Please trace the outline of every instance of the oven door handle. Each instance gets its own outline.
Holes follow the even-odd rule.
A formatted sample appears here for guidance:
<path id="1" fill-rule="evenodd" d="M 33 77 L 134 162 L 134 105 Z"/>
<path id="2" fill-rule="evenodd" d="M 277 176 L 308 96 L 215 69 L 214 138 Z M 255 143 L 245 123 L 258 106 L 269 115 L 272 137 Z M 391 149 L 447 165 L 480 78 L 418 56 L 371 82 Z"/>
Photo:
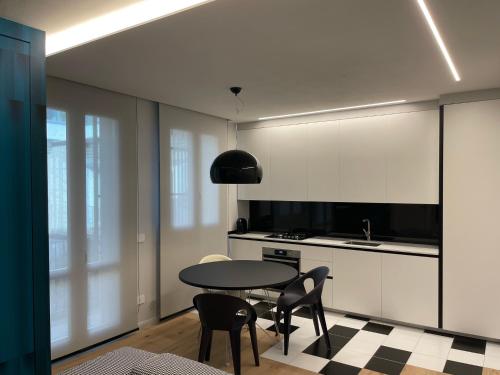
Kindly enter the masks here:
<path id="1" fill-rule="evenodd" d="M 298 261 L 290 260 L 276 258 L 262 257 L 263 261 L 271 261 L 281 263 L 285 263 L 296 264 L 300 263 Z"/>

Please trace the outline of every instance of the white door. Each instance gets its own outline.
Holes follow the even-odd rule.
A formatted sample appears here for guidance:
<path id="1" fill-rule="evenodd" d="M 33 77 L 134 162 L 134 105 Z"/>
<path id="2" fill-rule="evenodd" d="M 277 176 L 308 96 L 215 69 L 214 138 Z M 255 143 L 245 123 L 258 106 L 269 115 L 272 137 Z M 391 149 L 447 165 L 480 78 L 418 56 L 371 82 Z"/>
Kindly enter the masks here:
<path id="1" fill-rule="evenodd" d="M 381 316 L 381 254 L 370 252 L 351 250 L 334 249 L 333 258 L 333 307 L 340 310 L 357 313 L 375 316 Z"/>
<path id="2" fill-rule="evenodd" d="M 387 172 L 386 157 L 386 147 L 385 132 L 386 116 L 375 116 L 371 117 L 340 120 L 339 136 L 340 148 L 340 202 L 375 202 L 382 203 L 387 201 L 386 192 L 386 176 Z"/>
<path id="3" fill-rule="evenodd" d="M 271 128 L 271 133 L 270 168 L 272 172 L 271 177 L 271 200 L 290 201 L 305 201 L 307 197 L 307 168 L 306 125 L 292 125 L 290 126 L 282 126 Z"/>
<path id="4" fill-rule="evenodd" d="M 263 172 L 263 177 L 260 184 L 246 184 L 238 185 L 238 199 L 243 200 L 270 200 L 270 188 L 271 184 L 270 177 L 270 138 L 271 128 L 255 128 L 257 129 L 242 130 L 238 131 L 237 138 L 237 148 L 241 150 L 246 151 L 252 154 L 258 159 L 261 164 Z"/>
<path id="5" fill-rule="evenodd" d="M 385 137 L 387 144 L 387 201 L 393 203 L 409 203 L 438 204 L 439 198 L 439 115 L 438 110 L 423 111 L 397 114 L 383 116 L 386 122 Z"/>
<path id="6" fill-rule="evenodd" d="M 336 202 L 340 201 L 339 187 L 340 185 L 340 178 L 339 121 L 332 121 L 330 122 L 324 122 L 307 124 L 307 167 L 308 171 L 307 178 L 307 183 L 308 201 L 323 202 Z"/>
<path id="7" fill-rule="evenodd" d="M 382 254 L 382 317 L 425 326 L 437 327 L 438 323 L 438 259 L 434 258 L 392 254 Z"/>

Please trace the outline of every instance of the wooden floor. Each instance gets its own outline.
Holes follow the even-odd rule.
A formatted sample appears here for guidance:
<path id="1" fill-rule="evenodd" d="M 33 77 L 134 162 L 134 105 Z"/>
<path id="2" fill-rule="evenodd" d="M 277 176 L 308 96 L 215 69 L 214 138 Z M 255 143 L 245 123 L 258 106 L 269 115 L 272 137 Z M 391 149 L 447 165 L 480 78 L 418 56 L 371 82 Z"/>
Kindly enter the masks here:
<path id="1" fill-rule="evenodd" d="M 141 330 L 121 339 L 68 359 L 54 364 L 51 373 L 56 374 L 61 371 L 120 347 L 129 346 L 157 353 L 167 352 L 172 353 L 195 360 L 197 359 L 198 345 L 199 322 L 197 314 L 188 312 L 178 317 Z M 278 375 L 299 375 L 314 374 L 311 372 L 260 357 L 260 367 L 254 365 L 252 352 L 248 332 L 244 331 L 242 339 L 242 374 L 247 375 L 269 374 Z M 213 340 L 211 360 L 209 364 L 215 367 L 233 373 L 232 364 L 227 365 L 226 341 L 224 333 L 215 331 Z M 258 331 L 259 352 L 262 353 L 277 342 L 274 335 L 269 335 L 260 329 Z M 403 375 L 435 375 L 441 373 L 407 365 L 402 372 Z M 499 371 L 485 369 L 482 375 L 500 375 Z M 359 374 L 368 375 L 378 375 L 379 373 L 363 369 Z"/>

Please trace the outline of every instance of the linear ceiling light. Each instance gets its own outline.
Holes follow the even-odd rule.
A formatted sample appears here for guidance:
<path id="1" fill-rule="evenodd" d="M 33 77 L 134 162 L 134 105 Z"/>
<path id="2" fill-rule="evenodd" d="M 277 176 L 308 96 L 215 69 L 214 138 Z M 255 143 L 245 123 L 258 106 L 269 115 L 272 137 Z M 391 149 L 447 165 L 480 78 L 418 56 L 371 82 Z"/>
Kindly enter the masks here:
<path id="1" fill-rule="evenodd" d="M 406 102 L 406 100 L 397 100 L 393 101 L 383 102 L 367 104 L 352 106 L 329 109 L 314 111 L 297 113 L 281 115 L 262 117 L 257 120 L 266 120 L 284 118 L 300 116 L 314 114 L 326 113 L 330 112 L 343 111 L 348 110 L 365 108 L 382 106 L 389 105 L 398 104 Z"/>
<path id="2" fill-rule="evenodd" d="M 461 79 L 453 62 L 445 44 L 436 26 L 427 6 L 423 0 L 417 0 L 419 6 L 427 22 L 438 45 L 445 59 L 454 78 L 458 83 Z"/>
<path id="3" fill-rule="evenodd" d="M 47 35 L 46 42 L 46 55 L 48 56 L 104 37 L 145 23 L 177 13 L 202 4 L 207 3 L 214 0 L 144 0 L 105 14 L 76 25 L 70 27 L 62 31 Z"/>

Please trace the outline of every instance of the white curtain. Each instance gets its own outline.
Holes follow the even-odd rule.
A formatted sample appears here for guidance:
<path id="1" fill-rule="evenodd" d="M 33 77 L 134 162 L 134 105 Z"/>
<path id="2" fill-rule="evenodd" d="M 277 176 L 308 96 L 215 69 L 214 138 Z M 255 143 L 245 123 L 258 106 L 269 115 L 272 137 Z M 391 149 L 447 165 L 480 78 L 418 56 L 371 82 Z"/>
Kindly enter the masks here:
<path id="1" fill-rule="evenodd" d="M 160 104 L 160 176 L 161 186 L 160 190 L 161 212 L 161 318 L 192 306 L 192 298 L 199 290 L 181 283 L 178 278 L 179 270 L 197 263 L 203 256 L 214 253 L 227 254 L 228 185 L 214 185 L 210 179 L 210 167 L 216 156 L 227 149 L 228 141 L 228 134 L 233 134 L 226 120 L 178 108 Z"/>
<path id="2" fill-rule="evenodd" d="M 70 353 L 134 329 L 137 325 L 137 157 L 136 99 L 126 96 L 59 79 L 49 78 L 47 84 L 48 191 L 49 221 L 51 338 L 53 359 Z"/>

